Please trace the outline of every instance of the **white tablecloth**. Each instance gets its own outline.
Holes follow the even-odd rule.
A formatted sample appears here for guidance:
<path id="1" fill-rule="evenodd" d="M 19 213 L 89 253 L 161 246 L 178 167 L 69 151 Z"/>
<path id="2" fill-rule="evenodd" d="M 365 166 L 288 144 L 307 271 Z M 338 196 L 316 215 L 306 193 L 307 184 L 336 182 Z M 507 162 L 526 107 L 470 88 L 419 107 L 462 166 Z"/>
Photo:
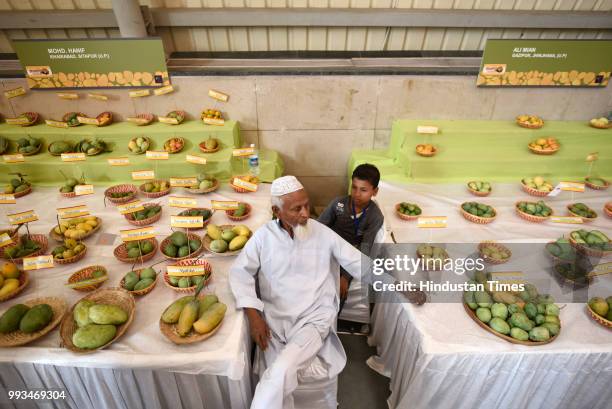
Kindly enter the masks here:
<path id="1" fill-rule="evenodd" d="M 214 292 L 228 307 L 222 326 L 214 336 L 200 343 L 178 346 L 166 339 L 159 330 L 159 317 L 166 307 L 181 295 L 166 287 L 161 276 L 152 292 L 136 301 L 137 306 L 134 320 L 125 335 L 107 349 L 90 354 L 80 355 L 59 347 L 60 342 L 59 331 L 55 330 L 41 339 L 24 347 L 0 349 L 0 384 L 6 388 L 45 387 L 66 388 L 72 399 L 69 406 L 75 408 L 210 408 L 248 408 L 251 398 L 250 363 L 250 341 L 247 324 L 242 312 L 236 311 L 234 300 L 228 285 L 228 270 L 235 257 L 211 256 L 206 256 L 213 268 L 213 279 L 204 292 Z M 43 296 L 63 297 L 71 306 L 86 294 L 64 287 L 70 274 L 88 265 L 101 264 L 109 270 L 109 279 L 101 288 L 117 286 L 131 265 L 120 262 L 113 256 L 113 249 L 120 243 L 119 230 L 133 228 L 110 202 L 104 207 L 102 187 L 96 188 L 95 195 L 66 199 L 61 197 L 55 188 L 35 188 L 31 194 L 17 200 L 17 205 L 1 205 L 2 226 L 6 224 L 5 214 L 34 208 L 40 220 L 29 224 L 30 232 L 47 234 L 55 223 L 56 208 L 85 204 L 92 214 L 103 218 L 102 230 L 86 240 L 88 254 L 78 263 L 31 272 L 31 283 L 20 296 L 2 304 L 0 311 L 27 299 Z M 216 192 L 205 195 L 193 195 L 201 207 L 210 207 L 210 199 L 248 201 L 253 207 L 253 214 L 243 222 L 253 230 L 270 220 L 269 185 L 262 184 L 256 193 L 238 194 L 225 185 Z M 139 198 L 144 202 L 158 202 L 164 205 L 162 219 L 154 224 L 159 242 L 170 233 L 170 215 L 179 213 L 182 209 L 167 207 L 168 195 L 158 199 Z M 222 211 L 212 215 L 211 224 L 232 224 Z M 117 235 L 113 244 L 103 245 L 96 243 L 104 232 Z M 174 188 L 171 195 L 190 196 L 181 189 Z M 160 251 L 148 265 L 164 259 Z M 168 262 L 155 267 L 163 272 Z M 49 252 L 57 244 L 50 239 Z M 204 230 L 195 232 L 201 236 Z"/>
<path id="2" fill-rule="evenodd" d="M 370 358 L 367 363 L 374 369 L 391 378 L 391 395 L 388 401 L 390 408 L 608 408 L 612 399 L 612 331 L 598 325 L 588 317 L 584 304 L 566 304 L 560 315 L 563 330 L 554 342 L 541 346 L 533 347 L 511 344 L 483 330 L 467 316 L 461 304 L 447 303 L 432 303 L 417 307 L 407 304 L 380 303 L 376 305 L 372 316 L 373 326 L 370 343 L 376 345 L 378 355 Z M 495 185 L 492 197 L 477 198 L 466 192 L 464 186 L 448 185 L 414 185 L 404 186 L 382 183 L 377 200 L 384 210 L 386 219 L 397 242 L 461 242 L 466 243 L 492 239 L 511 242 L 536 242 L 553 239 L 574 229 L 571 225 L 547 223 L 541 224 L 527 223 L 514 214 L 513 205 L 515 201 L 531 198 L 514 185 Z M 402 200 L 420 204 L 425 215 L 447 215 L 449 228 L 444 229 L 418 229 L 415 222 L 404 222 L 394 215 L 394 205 Z M 484 227 L 465 221 L 456 209 L 465 200 L 474 200 L 492 205 L 499 211 L 498 220 Z M 583 228 L 598 228 L 610 234 L 612 223 L 602 212 L 603 204 L 611 199 L 608 192 L 588 191 L 584 193 L 575 193 L 573 202 L 584 201 L 599 213 L 599 219 Z M 588 293 L 602 291 L 603 296 L 610 295 L 611 275 L 597 277 Z M 571 193 L 564 193 L 556 199 L 546 199 L 556 212 L 565 214 L 565 205 L 572 201 Z"/>

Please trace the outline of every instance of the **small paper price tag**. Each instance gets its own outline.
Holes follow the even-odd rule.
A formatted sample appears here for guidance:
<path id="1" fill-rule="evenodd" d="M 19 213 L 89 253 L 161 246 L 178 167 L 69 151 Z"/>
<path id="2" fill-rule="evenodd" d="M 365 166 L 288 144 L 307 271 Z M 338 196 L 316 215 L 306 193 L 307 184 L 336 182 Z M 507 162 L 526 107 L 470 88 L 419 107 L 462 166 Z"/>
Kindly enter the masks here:
<path id="1" fill-rule="evenodd" d="M 129 91 L 129 97 L 132 98 L 136 98 L 148 96 L 150 95 L 150 90 L 148 89 L 145 89 L 141 90 Z"/>
<path id="2" fill-rule="evenodd" d="M 151 160 L 168 160 L 169 158 L 169 153 L 165 151 L 146 151 L 146 159 Z"/>
<path id="3" fill-rule="evenodd" d="M 75 195 L 78 196 L 89 195 L 94 193 L 94 186 L 91 184 L 82 184 L 80 185 L 76 185 L 74 188 Z"/>
<path id="4" fill-rule="evenodd" d="M 193 208 L 197 207 L 197 201 L 195 198 L 185 197 L 171 196 L 168 198 L 168 202 L 169 206 L 173 207 L 184 208 Z"/>
<path id="5" fill-rule="evenodd" d="M 16 199 L 14 195 L 15 194 L 0 194 L 0 204 L 16 204 Z"/>
<path id="6" fill-rule="evenodd" d="M 53 255 L 42 255 L 44 256 L 31 257 L 27 257 L 23 258 L 23 269 L 28 271 L 54 267 L 54 262 Z"/>
<path id="7" fill-rule="evenodd" d="M 95 118 L 93 118 L 77 116 L 77 120 L 82 124 L 97 125 L 95 126 L 99 125 L 99 121 Z"/>
<path id="8" fill-rule="evenodd" d="M 120 157 L 118 158 L 111 158 L 107 159 L 109 165 L 112 166 L 127 166 L 131 163 L 128 157 Z"/>
<path id="9" fill-rule="evenodd" d="M 20 125 L 27 124 L 29 123 L 29 119 L 26 117 L 19 117 L 17 118 L 6 118 L 6 123 L 10 125 Z"/>
<path id="10" fill-rule="evenodd" d="M 135 180 L 146 180 L 155 179 L 155 175 L 153 170 L 142 170 L 140 171 L 136 171 L 132 172 L 132 179 Z"/>
<path id="11" fill-rule="evenodd" d="M 120 230 L 120 234 L 122 241 L 127 242 L 132 241 L 136 241 L 155 237 L 155 231 L 153 226 L 136 229 Z"/>
<path id="12" fill-rule="evenodd" d="M 211 200 L 211 205 L 212 209 L 225 211 L 226 210 L 234 210 L 238 209 L 238 205 L 239 205 L 238 201 L 223 201 Z"/>
<path id="13" fill-rule="evenodd" d="M 5 163 L 20 163 L 25 162 L 25 158 L 24 158 L 23 154 L 9 154 L 7 155 L 3 155 L 3 159 Z"/>
<path id="14" fill-rule="evenodd" d="M 160 117 L 162 116 L 158 117 L 158 121 L 162 123 L 171 124 L 177 125 L 179 123 L 177 118 L 165 117 Z"/>
<path id="15" fill-rule="evenodd" d="M 60 208 L 57 208 L 57 214 L 60 219 L 69 219 L 73 218 L 86 216 L 90 214 L 90 213 L 86 205 L 80 205 L 76 206 Z"/>
<path id="16" fill-rule="evenodd" d="M 562 216 L 551 216 L 550 218 L 551 222 L 555 223 L 572 224 L 582 224 L 584 220 L 580 217 Z"/>
<path id="17" fill-rule="evenodd" d="M 39 220 L 39 219 L 34 210 L 28 210 L 20 213 L 8 214 L 7 217 L 11 225 L 17 225 L 31 222 Z"/>
<path id="18" fill-rule="evenodd" d="M 437 134 L 439 129 L 435 126 L 417 126 L 417 133 L 422 134 Z"/>
<path id="19" fill-rule="evenodd" d="M 227 102 L 229 98 L 229 95 L 210 89 L 208 92 L 208 95 L 212 98 L 218 100 L 218 101 Z"/>
<path id="20" fill-rule="evenodd" d="M 57 96 L 62 99 L 73 100 L 75 100 L 79 98 L 78 94 L 74 93 L 57 93 Z"/>
<path id="21" fill-rule="evenodd" d="M 7 99 L 9 99 L 24 95 L 26 94 L 26 90 L 23 87 L 19 87 L 17 88 L 5 91 L 4 94 Z"/>
<path id="22" fill-rule="evenodd" d="M 0 235 L 0 247 L 3 247 L 12 244 L 13 242 L 9 235 L 6 233 L 4 233 Z"/>
<path id="23" fill-rule="evenodd" d="M 156 96 L 158 96 L 170 93 L 174 91 L 174 89 L 172 85 L 166 85 L 168 86 L 163 86 L 165 87 L 158 88 L 153 91 Z"/>
<path id="24" fill-rule="evenodd" d="M 447 216 L 431 216 L 427 217 L 423 216 L 418 218 L 417 223 L 417 227 L 422 228 L 447 228 Z"/>
<path id="25" fill-rule="evenodd" d="M 235 187 L 242 188 L 249 191 L 253 192 L 257 191 L 258 187 L 258 185 L 253 183 L 248 182 L 238 178 L 234 178 L 232 182 L 232 183 Z"/>
<path id="26" fill-rule="evenodd" d="M 89 93 L 88 96 L 89 98 L 103 101 L 107 101 L 108 100 L 108 96 L 100 94 Z"/>
<path id="27" fill-rule="evenodd" d="M 254 154 L 255 149 L 251 147 L 246 147 L 248 148 L 243 148 L 233 149 L 233 151 L 232 153 L 234 157 L 240 157 L 249 156 L 253 154 Z"/>
<path id="28" fill-rule="evenodd" d="M 170 178 L 170 186 L 173 187 L 188 187 L 196 185 L 198 182 L 196 177 L 187 177 L 183 178 Z"/>
<path id="29" fill-rule="evenodd" d="M 612 273 L 612 262 L 606 262 L 608 263 L 604 263 L 596 265 L 588 275 L 589 277 L 601 275 L 604 275 Z"/>
<path id="30" fill-rule="evenodd" d="M 558 186 L 560 190 L 565 191 L 580 192 L 584 192 L 585 190 L 585 184 L 580 182 L 569 182 L 565 181 L 559 183 Z"/>
<path id="31" fill-rule="evenodd" d="M 171 215 L 171 227 L 182 228 L 199 228 L 203 227 L 203 216 L 183 216 Z"/>
<path id="32" fill-rule="evenodd" d="M 144 205 L 143 207 L 141 200 L 136 200 L 125 204 L 117 205 L 117 210 L 123 215 L 124 215 L 136 212 L 144 209 Z"/>
<path id="33" fill-rule="evenodd" d="M 144 118 L 134 117 L 128 117 L 127 120 L 129 122 L 135 123 L 141 125 L 145 124 L 149 121 L 148 120 Z"/>
<path id="34" fill-rule="evenodd" d="M 61 156 L 61 160 L 64 162 L 86 161 L 86 157 L 85 153 L 81 152 L 74 152 L 72 153 L 62 153 Z"/>
<path id="35" fill-rule="evenodd" d="M 185 266 L 173 265 L 167 265 L 167 272 L 169 276 L 186 277 L 193 276 L 206 275 L 205 265 L 189 265 Z"/>
<path id="36" fill-rule="evenodd" d="M 206 158 L 200 157 L 201 156 L 187 154 L 186 157 L 186 162 L 196 164 L 205 165 L 206 163 Z"/>
<path id="37" fill-rule="evenodd" d="M 203 121 L 205 124 L 219 126 L 223 126 L 225 122 L 225 120 L 224 119 L 214 118 L 203 118 Z"/>
<path id="38" fill-rule="evenodd" d="M 67 122 L 56 121 L 52 120 L 45 120 L 45 123 L 50 126 L 58 128 L 68 128 L 68 126 Z"/>

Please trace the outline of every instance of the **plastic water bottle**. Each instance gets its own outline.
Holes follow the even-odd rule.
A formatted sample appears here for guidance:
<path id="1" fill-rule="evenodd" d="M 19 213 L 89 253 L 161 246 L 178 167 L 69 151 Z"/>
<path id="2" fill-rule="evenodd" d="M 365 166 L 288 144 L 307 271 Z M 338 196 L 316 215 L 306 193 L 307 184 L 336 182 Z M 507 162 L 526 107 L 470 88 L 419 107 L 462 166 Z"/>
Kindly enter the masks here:
<path id="1" fill-rule="evenodd" d="M 253 176 L 258 177 L 260 172 L 259 166 L 259 162 L 258 151 L 253 143 L 249 146 L 254 149 L 253 153 L 249 156 L 249 173 Z"/>

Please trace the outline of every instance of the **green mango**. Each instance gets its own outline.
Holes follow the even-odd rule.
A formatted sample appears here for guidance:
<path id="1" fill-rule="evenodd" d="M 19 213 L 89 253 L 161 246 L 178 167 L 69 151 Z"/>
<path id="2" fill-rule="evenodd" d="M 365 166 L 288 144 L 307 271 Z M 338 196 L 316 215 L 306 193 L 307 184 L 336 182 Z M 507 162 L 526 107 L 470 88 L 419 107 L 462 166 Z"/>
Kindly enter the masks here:
<path id="1" fill-rule="evenodd" d="M 185 233 L 181 232 L 175 232 L 170 236 L 170 240 L 172 244 L 178 247 L 186 246 L 187 242 L 187 237 Z"/>
<path id="2" fill-rule="evenodd" d="M 550 322 L 544 322 L 541 326 L 548 329 L 550 336 L 556 336 L 560 331 L 560 326 L 557 324 Z"/>
<path id="3" fill-rule="evenodd" d="M 232 229 L 226 229 L 228 230 L 224 230 L 221 235 L 221 238 L 227 242 L 231 242 L 232 239 L 238 235 L 231 230 Z"/>
<path id="4" fill-rule="evenodd" d="M 103 325 L 109 324 L 114 325 L 120 325 L 126 322 L 128 318 L 127 312 L 120 307 L 116 305 L 108 304 L 93 304 L 89 309 L 89 318 L 93 323 Z"/>
<path id="5" fill-rule="evenodd" d="M 53 311 L 51 307 L 47 304 L 38 304 L 29 309 L 22 318 L 19 325 L 20 330 L 25 333 L 32 333 L 42 329 L 50 323 L 53 317 Z"/>
<path id="6" fill-rule="evenodd" d="M 8 333 L 19 329 L 19 325 L 22 318 L 29 310 L 30 308 L 23 304 L 16 304 L 11 307 L 4 313 L 0 317 L 0 333 Z"/>
<path id="7" fill-rule="evenodd" d="M 210 294 L 200 297 L 199 298 L 200 305 L 199 310 L 199 317 L 200 319 L 205 312 L 205 311 L 214 304 L 218 302 L 218 298 L 215 294 Z"/>
<path id="8" fill-rule="evenodd" d="M 515 339 L 523 341 L 527 341 L 529 338 L 529 333 L 522 329 L 517 327 L 513 327 L 510 331 L 510 336 Z"/>
<path id="9" fill-rule="evenodd" d="M 185 246 L 180 247 L 178 251 L 177 256 L 179 258 L 183 257 L 187 257 L 190 253 L 190 250 L 188 246 L 184 245 Z"/>
<path id="10" fill-rule="evenodd" d="M 465 291 L 463 294 L 463 298 L 465 303 L 473 310 L 477 309 L 479 305 L 475 302 L 474 291 Z"/>
<path id="11" fill-rule="evenodd" d="M 185 305 L 190 301 L 194 299 L 194 296 L 184 296 L 175 301 L 169 306 L 165 309 L 161 317 L 161 319 L 164 323 L 171 324 L 178 322 L 179 317 L 182 310 Z"/>
<path id="12" fill-rule="evenodd" d="M 508 315 L 508 310 L 507 306 L 503 303 L 494 303 L 491 308 L 491 313 L 492 317 L 502 318 L 500 319 L 506 320 Z"/>
<path id="13" fill-rule="evenodd" d="M 475 294 L 475 300 L 477 304 L 481 307 L 491 308 L 492 304 L 492 300 L 490 294 L 484 291 L 476 291 Z"/>
<path id="14" fill-rule="evenodd" d="M 91 324 L 78 328 L 76 332 L 73 334 L 72 341 L 76 347 L 84 349 L 94 349 L 103 346 L 112 340 L 116 336 L 117 329 L 115 325 L 104 325 Z"/>
<path id="15" fill-rule="evenodd" d="M 547 304 L 545 308 L 545 315 L 550 316 L 558 316 L 560 311 L 559 307 L 555 304 Z"/>
<path id="16" fill-rule="evenodd" d="M 140 250 L 137 248 L 133 248 L 129 250 L 128 249 L 127 256 L 128 254 L 128 258 L 136 258 L 140 256 Z"/>
<path id="17" fill-rule="evenodd" d="M 178 285 L 180 278 L 175 276 L 170 276 L 169 279 L 169 281 L 171 285 L 177 287 L 175 286 L 179 286 Z"/>
<path id="18" fill-rule="evenodd" d="M 495 317 L 490 320 L 489 325 L 492 329 L 502 334 L 509 334 L 510 332 L 510 327 L 507 322 L 499 318 Z"/>
<path id="19" fill-rule="evenodd" d="M 189 243 L 190 248 L 192 252 L 197 250 L 201 245 L 201 244 L 200 240 L 196 240 L 198 239 L 194 240 L 190 240 Z"/>
<path id="20" fill-rule="evenodd" d="M 538 314 L 537 306 L 533 303 L 529 302 L 524 307 L 524 311 L 528 318 L 530 319 L 534 319 Z"/>
<path id="21" fill-rule="evenodd" d="M 217 239 L 219 240 L 213 240 L 210 244 L 210 250 L 216 253 L 222 253 L 226 252 L 228 247 L 228 243 L 221 239 Z"/>
<path id="22" fill-rule="evenodd" d="M 178 286 L 180 288 L 186 288 L 191 287 L 191 282 L 189 277 L 183 277 L 179 279 Z"/>
<path id="23" fill-rule="evenodd" d="M 152 268 L 151 267 L 147 267 L 140 272 L 140 279 L 150 278 L 151 279 L 155 279 L 156 275 L 156 271 Z"/>
<path id="24" fill-rule="evenodd" d="M 485 308 L 481 307 L 476 310 L 476 314 L 479 320 L 485 323 L 487 323 L 491 320 L 492 316 L 491 311 L 489 308 Z"/>
<path id="25" fill-rule="evenodd" d="M 529 319 L 526 314 L 519 312 L 513 314 L 512 315 L 508 321 L 511 326 L 520 328 L 526 331 L 529 331 L 532 327 L 532 326 Z"/>
<path id="26" fill-rule="evenodd" d="M 163 252 L 164 254 L 170 257 L 175 258 L 177 255 L 177 248 L 172 244 L 169 243 L 164 247 Z"/>
<path id="27" fill-rule="evenodd" d="M 133 291 L 135 286 L 139 281 L 139 277 L 137 273 L 133 271 L 129 271 L 125 276 L 124 279 L 124 288 L 129 291 Z"/>
<path id="28" fill-rule="evenodd" d="M 144 241 L 141 246 L 141 250 L 143 254 L 147 254 L 154 250 L 154 245 L 149 241 Z"/>
<path id="29" fill-rule="evenodd" d="M 128 251 L 135 248 L 138 249 L 139 245 L 139 242 L 137 241 L 131 241 L 126 244 L 126 248 Z"/>
<path id="30" fill-rule="evenodd" d="M 550 337 L 550 333 L 547 327 L 539 326 L 535 327 L 529 331 L 529 340 L 539 342 L 543 341 L 547 341 Z"/>
<path id="31" fill-rule="evenodd" d="M 143 278 L 145 279 L 141 279 L 134 287 L 134 291 L 139 291 L 147 288 L 154 283 L 154 279 L 148 278 Z"/>

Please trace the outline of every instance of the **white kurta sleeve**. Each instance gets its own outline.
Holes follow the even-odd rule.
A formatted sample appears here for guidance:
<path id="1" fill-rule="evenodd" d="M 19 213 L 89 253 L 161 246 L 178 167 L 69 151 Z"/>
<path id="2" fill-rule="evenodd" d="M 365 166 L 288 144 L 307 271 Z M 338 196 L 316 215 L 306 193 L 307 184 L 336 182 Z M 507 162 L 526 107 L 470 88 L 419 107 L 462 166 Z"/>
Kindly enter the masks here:
<path id="1" fill-rule="evenodd" d="M 260 249 L 259 238 L 254 236 L 251 240 L 249 240 L 231 267 L 229 273 L 229 282 L 231 289 L 236 301 L 236 308 L 253 308 L 263 312 L 264 306 L 263 302 L 257 296 L 255 279 L 260 267 L 260 259 L 259 255 Z"/>
<path id="2" fill-rule="evenodd" d="M 362 279 L 362 260 L 364 263 L 364 273 L 366 273 L 370 264 L 370 259 L 353 246 L 351 245 L 345 240 L 330 229 L 329 234 L 332 241 L 332 248 L 333 256 L 344 269 L 353 277 L 360 280 Z"/>

